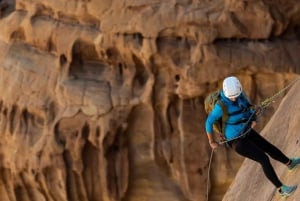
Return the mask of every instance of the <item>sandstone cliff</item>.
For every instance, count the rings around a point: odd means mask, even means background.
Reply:
[[[223,78],[234,74],[240,78],[247,93],[256,104],[272,95],[297,77],[300,71],[300,28],[300,5],[298,1],[283,1],[195,0],[59,0],[48,1],[36,0],[0,0],[0,201],[7,201],[155,201],[200,201],[206,199],[207,172],[210,150],[204,131],[205,112],[203,106],[204,97],[208,92],[220,87]],[[222,146],[214,156],[209,200],[221,200],[243,159]],[[279,103],[279,99],[266,112],[259,125],[261,129],[273,114]],[[282,147],[291,139],[280,141]],[[277,113],[277,118],[284,114]]]

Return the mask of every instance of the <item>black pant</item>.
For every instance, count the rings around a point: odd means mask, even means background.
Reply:
[[[269,180],[278,188],[283,185],[282,184],[270,162],[268,155],[272,157],[274,159],[281,162],[281,163],[286,164],[290,161],[288,157],[281,152],[280,150],[265,139],[253,129],[251,129],[249,133],[246,137],[233,141],[230,144],[238,154],[253,160],[257,162],[262,166],[264,173]]]

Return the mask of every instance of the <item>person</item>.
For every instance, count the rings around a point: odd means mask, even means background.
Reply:
[[[274,159],[286,165],[289,170],[293,170],[300,165],[300,158],[289,158],[280,150],[260,135],[254,128],[256,124],[256,112],[248,98],[242,90],[242,85],[236,76],[231,76],[223,79],[223,88],[220,93],[220,100],[226,107],[228,116],[225,122],[223,133],[226,141],[230,147],[234,149],[237,153],[244,157],[246,157],[257,162],[261,165],[265,175],[278,189],[281,196],[286,197],[290,196],[296,189],[297,185],[288,186],[283,184],[278,177],[269,159],[268,155]],[[218,148],[218,143],[214,140],[213,133],[213,124],[222,118],[223,113],[222,108],[217,102],[208,116],[205,123],[205,127],[209,143],[212,149]]]

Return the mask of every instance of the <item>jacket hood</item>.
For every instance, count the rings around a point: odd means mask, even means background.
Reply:
[[[225,103],[232,104],[233,103],[230,99],[226,97],[223,90],[221,90],[221,93],[220,93],[222,101]]]

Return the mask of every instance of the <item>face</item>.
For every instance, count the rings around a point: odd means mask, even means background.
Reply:
[[[235,98],[228,98],[232,101],[235,102],[237,100],[236,96]]]

